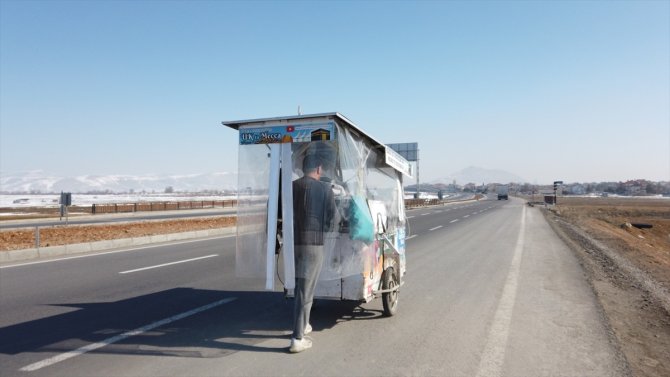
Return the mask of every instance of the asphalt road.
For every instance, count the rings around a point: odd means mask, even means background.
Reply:
[[[314,348],[299,354],[288,354],[292,301],[283,299],[283,293],[262,291],[264,284],[234,277],[234,237],[203,240],[104,253],[67,259],[0,267],[0,376],[290,376],[449,375],[462,376],[623,375],[627,370],[616,346],[612,344],[591,290],[575,257],[556,237],[537,208],[525,207],[521,201],[483,200],[408,211],[411,227],[407,245],[407,273],[396,316],[384,318],[380,299],[360,306],[345,302],[319,301],[312,314]]]

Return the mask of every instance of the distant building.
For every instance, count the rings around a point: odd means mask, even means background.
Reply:
[[[575,184],[567,184],[563,186],[563,191],[565,194],[574,195],[586,195],[587,193],[587,189],[583,184],[577,183],[573,183]]]

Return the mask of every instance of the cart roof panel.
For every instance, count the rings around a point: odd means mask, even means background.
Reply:
[[[242,126],[252,125],[255,126],[260,126],[280,123],[297,121],[302,120],[337,119],[343,122],[348,127],[354,130],[359,134],[369,140],[375,146],[385,146],[385,145],[366,133],[347,118],[341,114],[336,112],[332,112],[330,113],[325,113],[301,115],[255,119],[231,121],[226,121],[220,122],[224,125],[237,130]]]
[[[389,158],[387,158],[387,163],[405,175],[412,176],[408,162],[402,157],[390,148],[365,132],[350,120],[338,112],[300,115],[254,119],[230,121],[223,121],[221,124],[239,131],[241,126],[255,126],[257,127],[268,126],[299,121],[312,120],[316,121],[323,120],[339,120],[339,124],[349,129],[362,137],[372,144],[372,147],[382,149]]]

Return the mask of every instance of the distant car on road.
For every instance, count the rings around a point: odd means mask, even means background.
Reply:
[[[508,200],[508,186],[506,185],[501,185],[497,187],[497,194],[498,200]]]

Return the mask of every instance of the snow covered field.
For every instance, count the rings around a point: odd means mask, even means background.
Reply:
[[[236,196],[185,194],[181,195],[177,194],[112,194],[106,195],[72,194],[72,205],[77,206],[88,206],[94,204],[111,204],[149,202],[182,201],[210,201],[233,200],[237,199]],[[59,204],[60,195],[56,194],[46,195],[42,194],[38,195],[20,195],[9,194],[5,195],[0,195],[0,208],[48,207],[57,207]]]

